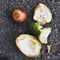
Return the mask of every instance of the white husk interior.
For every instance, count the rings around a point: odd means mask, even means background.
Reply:
[[[25,55],[30,56],[34,56],[39,54],[40,50],[41,47],[39,45],[37,41],[34,42],[36,42],[35,46],[34,43],[33,45],[34,41],[31,37],[27,36],[24,36],[26,37],[22,40],[21,41],[19,37],[18,40],[18,44],[17,45],[19,49],[20,47],[20,49]]]
[[[52,15],[48,7],[45,5],[41,3],[39,3],[36,8],[35,11],[33,18],[35,20],[38,22],[40,22],[42,24],[49,23],[51,21],[52,17]]]
[[[39,38],[41,42],[46,44],[47,43],[47,39],[51,31],[51,28],[43,28],[41,31],[40,38]]]

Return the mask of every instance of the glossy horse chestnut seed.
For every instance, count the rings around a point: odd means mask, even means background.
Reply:
[[[27,14],[25,10],[18,8],[17,8],[13,10],[12,13],[12,18],[15,20],[13,21],[19,22],[23,22],[27,20]]]

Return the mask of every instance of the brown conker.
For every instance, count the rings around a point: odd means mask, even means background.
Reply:
[[[14,20],[14,21],[18,22],[22,22],[26,21],[27,17],[27,14],[25,10],[18,8],[17,8],[13,10],[12,13],[12,17]]]

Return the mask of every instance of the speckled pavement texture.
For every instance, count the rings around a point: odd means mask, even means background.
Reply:
[[[60,60],[60,0],[0,0],[0,60],[48,60],[48,58],[51,60]],[[43,45],[42,48],[41,55],[39,57],[35,58],[31,58],[27,57],[21,53],[17,47],[16,46],[15,41],[16,37],[20,35],[21,34],[25,33],[29,34],[28,28],[28,24],[31,22],[33,22],[33,13],[35,6],[40,2],[46,4],[50,9],[52,13],[53,16],[52,21],[51,23],[45,25],[45,26],[49,26],[52,27],[52,31],[49,37],[48,38],[48,42],[52,45],[51,52],[52,53],[48,54],[46,49],[46,45]],[[11,13],[14,8],[22,8],[27,11],[28,15],[27,21],[23,23],[15,23],[11,17]]]

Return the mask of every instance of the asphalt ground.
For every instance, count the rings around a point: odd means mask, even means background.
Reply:
[[[60,0],[0,0],[0,60],[60,60]],[[45,27],[49,26],[52,27],[52,32],[51,32],[49,37],[48,38],[49,45],[50,43],[52,45],[51,50],[52,51],[48,54],[47,52],[46,45],[44,45],[42,46],[41,55],[39,57],[35,58],[31,58],[27,57],[21,53],[17,47],[16,46],[15,41],[16,37],[20,35],[21,34],[25,33],[29,34],[28,27],[29,23],[32,22],[33,22],[33,14],[35,6],[39,3],[43,3],[47,5],[50,9],[52,13],[53,19],[52,17],[52,22],[48,24],[45,25]],[[12,18],[11,15],[12,10],[16,8],[21,8],[27,11],[28,16],[27,20],[23,23],[15,23]]]

